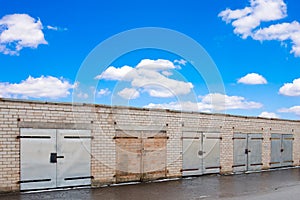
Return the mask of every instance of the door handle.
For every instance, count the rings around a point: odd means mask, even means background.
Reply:
[[[51,153],[50,156],[50,163],[57,163],[57,158],[64,158],[64,156],[57,156],[57,153]]]
[[[55,156],[58,158],[64,158],[64,156]]]
[[[51,153],[50,156],[50,163],[57,163],[57,153]]]

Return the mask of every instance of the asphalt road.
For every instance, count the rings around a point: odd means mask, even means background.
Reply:
[[[112,186],[94,189],[74,189],[70,190],[32,193],[12,194],[0,194],[0,200],[58,200],[62,199],[83,200],[148,200],[171,200],[178,199],[182,200],[219,199],[227,200],[228,199],[259,200],[269,199],[300,200],[300,168],[284,170],[256,173],[226,176],[214,175],[205,176],[162,182],[146,183],[131,185]]]

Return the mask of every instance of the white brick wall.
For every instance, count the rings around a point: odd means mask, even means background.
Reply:
[[[74,105],[66,103],[50,103],[30,101],[17,101],[0,98],[0,191],[8,191],[19,190],[20,168],[20,160],[19,156],[20,146],[18,137],[21,126],[36,126],[48,128],[58,128],[55,126],[71,127],[88,127],[91,129],[93,138],[92,143],[92,150],[91,171],[94,178],[93,185],[98,186],[104,184],[115,182],[116,154],[116,150],[114,138],[116,126],[124,126],[163,127],[167,130],[167,134],[169,138],[167,142],[167,163],[168,177],[177,177],[181,176],[182,162],[182,131],[184,127],[188,127],[203,131],[207,130],[220,132],[222,136],[221,147],[221,173],[227,173],[232,171],[233,159],[233,142],[232,138],[234,132],[255,133],[262,133],[264,138],[263,142],[262,153],[263,169],[269,168],[270,156],[270,139],[271,133],[287,133],[294,134],[294,165],[299,165],[300,155],[300,121],[280,120],[276,120],[246,117],[241,117],[217,114],[185,113],[173,111],[161,110],[154,110],[119,107],[113,107],[97,105],[89,105],[78,104]]]

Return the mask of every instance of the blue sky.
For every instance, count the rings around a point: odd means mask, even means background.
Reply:
[[[25,2],[14,0],[0,0],[0,17],[0,97],[30,99],[48,101],[78,101],[112,105],[127,105],[141,107],[153,107],[188,110],[291,119],[300,119],[300,15],[299,11],[300,5],[297,0],[219,0],[203,1],[199,0],[173,1],[160,0],[142,1],[133,0],[127,1],[116,0],[108,1],[66,1],[47,1],[29,0]],[[221,76],[224,92],[211,91],[203,76],[192,61],[173,52],[160,49],[140,49],[121,55],[106,66],[99,66],[106,55],[100,55],[93,65],[96,74],[90,80],[97,83],[85,90],[78,90],[83,84],[77,78],[84,61],[96,46],[117,34],[129,30],[144,27],[155,27],[173,30],[192,39],[203,47],[213,61]],[[112,45],[110,49],[120,49],[125,44]]]

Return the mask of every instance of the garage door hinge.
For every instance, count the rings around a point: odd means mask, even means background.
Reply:
[[[50,179],[39,179],[37,180],[25,180],[16,182],[19,184],[22,183],[27,183],[40,182],[47,182],[52,180]]]
[[[222,137],[206,137],[206,139],[218,139],[222,140]]]
[[[167,137],[161,136],[163,137],[157,137],[153,136],[155,137],[146,137],[149,139],[169,139],[168,135]]]
[[[23,138],[32,139],[48,139],[52,137],[50,136],[18,136],[15,138],[19,139]]]
[[[239,139],[247,139],[244,137],[236,137],[232,138],[232,140]]]
[[[76,177],[68,178],[64,178],[64,180],[74,180],[87,179],[94,179],[94,177],[92,176],[87,176],[83,177]]]
[[[138,139],[138,137],[118,137],[116,136],[112,139]]]
[[[247,165],[243,164],[241,165],[234,165],[232,166],[233,168],[238,167],[243,167]]]

